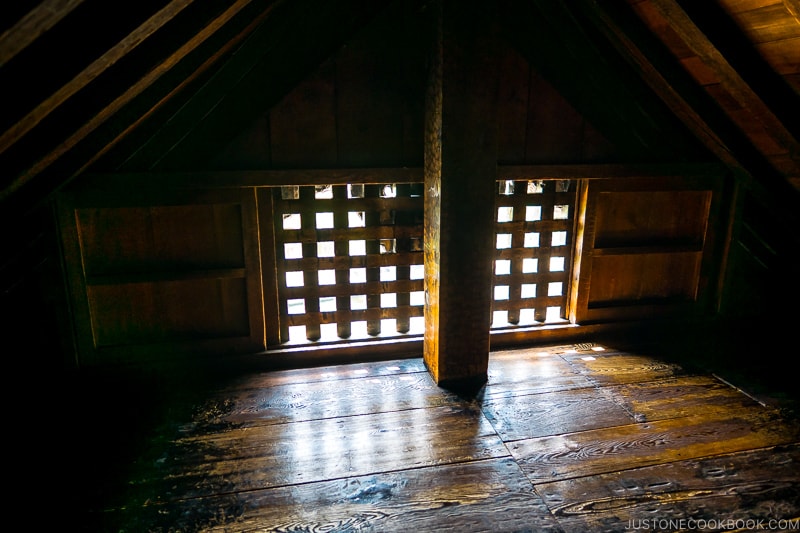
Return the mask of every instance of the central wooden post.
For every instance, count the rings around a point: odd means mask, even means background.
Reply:
[[[426,290],[424,360],[433,377],[440,386],[450,387],[471,386],[485,382],[487,377],[492,291],[497,150],[496,100],[498,83],[492,21],[494,17],[486,11],[491,3],[468,0],[443,0],[432,4],[433,38],[429,80],[426,98],[424,179],[425,185],[425,276]]]

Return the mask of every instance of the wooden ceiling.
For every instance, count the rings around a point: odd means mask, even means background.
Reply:
[[[42,0],[38,2],[6,2],[0,10],[0,211],[31,207],[86,170],[150,170],[174,168],[190,158],[201,165],[209,147],[231,137],[264,112],[378,14],[401,0],[142,0],[123,2],[100,0]],[[800,0],[575,0],[567,3],[548,0],[499,0],[486,3],[496,10],[508,36],[570,102],[613,140],[615,123],[628,125],[628,135],[652,146],[664,141],[659,129],[646,122],[676,122],[690,134],[682,150],[695,159],[709,153],[726,164],[745,185],[783,199],[800,191]],[[422,12],[426,1],[406,1]],[[652,150],[667,160],[675,152]],[[545,37],[560,45],[548,46]]]

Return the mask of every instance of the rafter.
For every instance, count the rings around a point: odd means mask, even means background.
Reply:
[[[588,0],[581,3],[583,13],[589,16],[595,25],[621,54],[634,64],[646,83],[672,110],[704,145],[730,169],[740,182],[758,196],[768,194],[784,199],[795,198],[795,192],[721,109],[714,102],[710,95],[701,88],[654,36],[640,25],[638,18],[630,8],[617,2]]]
[[[800,0],[783,0],[783,4],[786,9],[796,20],[800,25]]]
[[[785,119],[783,114],[775,107],[779,105],[785,106],[787,102],[774,102],[763,88],[759,91],[756,87],[764,87],[764,81],[756,70],[740,61],[734,66],[735,58],[727,53],[731,46],[721,42],[720,32],[714,32],[716,41],[710,38],[713,28],[706,28],[706,22],[698,21],[696,16],[690,14],[679,0],[652,0],[653,5],[697,56],[716,74],[722,86],[742,107],[750,112],[773,138],[790,154],[800,153],[800,143],[792,130],[795,125]]]
[[[88,66],[81,72],[57,91],[38,105],[29,113],[0,136],[0,153],[4,152],[15,142],[28,132],[65,101],[79,91],[135,48],[151,35],[171,20],[194,0],[172,0],[169,4],[160,10],[104,54]]]
[[[83,2],[83,0],[45,0],[34,8],[14,25],[0,35],[0,68],[62,19]]]
[[[139,170],[145,168],[156,170],[173,170],[201,164],[223,143],[249,124],[260,113],[264,112],[347,39],[388,5],[390,1],[358,0],[310,0],[284,3],[274,14],[276,24],[256,29],[234,56],[157,131],[122,166],[122,170]]]
[[[99,113],[83,124],[66,139],[16,178],[7,188],[0,192],[0,202],[5,199],[46,169],[103,124],[112,116],[144,91],[229,21],[246,6],[252,1],[250,0],[237,0],[222,13],[209,23],[190,41],[186,43],[168,57],[157,66],[145,74],[137,83],[133,85],[116,98]]]

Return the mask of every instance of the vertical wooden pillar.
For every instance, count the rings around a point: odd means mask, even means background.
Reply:
[[[433,40],[430,77],[426,97],[424,182],[426,308],[425,313],[424,360],[434,379],[441,386],[467,386],[485,382],[487,375],[491,310],[495,210],[494,206],[497,154],[496,100],[498,83],[492,25],[494,17],[487,11],[492,3],[469,0],[442,0],[433,4]]]

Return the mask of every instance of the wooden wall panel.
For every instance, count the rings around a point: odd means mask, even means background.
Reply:
[[[369,167],[421,166],[423,162],[424,100],[426,77],[426,49],[420,37],[420,20],[404,12],[401,3],[394,6],[296,86],[264,117],[256,121],[222,150],[214,164],[217,169]],[[619,158],[617,148],[594,127],[505,39],[497,37],[495,45],[502,51],[498,56],[498,161],[502,164],[548,164],[601,162]]]
[[[532,70],[529,85],[530,90],[526,144],[526,163],[551,163],[576,162],[576,154],[582,154],[583,131],[585,119],[539,74]]]
[[[203,269],[244,267],[244,260],[241,206],[235,204],[210,205],[98,208],[78,209],[77,216],[87,276],[97,276],[130,273],[153,272],[183,269]]]
[[[698,287],[700,263],[702,256],[699,252],[687,252],[683,253],[661,253],[626,255],[603,255],[593,258],[592,279],[589,297],[589,307],[597,307],[635,303],[651,303],[655,300],[686,302],[694,301]]]
[[[385,13],[368,27],[366,32],[340,51],[336,58],[337,88],[337,133],[340,164],[346,166],[387,166],[401,162],[403,147],[404,82],[403,61],[404,53],[402,27],[391,15],[398,15],[395,8]]]
[[[208,355],[264,349],[264,325],[255,195],[253,189],[222,189],[207,191],[171,189],[159,190],[141,189],[131,195],[110,191],[101,194],[96,188],[78,186],[60,197],[59,210],[80,360],[82,366],[105,365],[149,359],[167,360],[181,354]]]
[[[531,68],[526,59],[509,43],[501,42],[502,52],[498,66],[500,83],[498,90],[498,161],[502,164],[520,164],[525,162],[527,119],[529,100],[529,85]]]
[[[585,211],[580,222],[580,256],[573,288],[571,318],[578,323],[603,322],[630,319],[644,319],[681,313],[702,313],[712,299],[713,290],[708,281],[714,274],[716,238],[713,228],[718,221],[721,187],[720,176],[709,175],[689,177],[672,176],[589,180],[587,186]]]
[[[705,234],[706,225],[711,196],[710,191],[637,191],[633,192],[611,192],[601,193],[597,203],[595,245],[602,248],[626,246],[642,246],[664,244],[702,245]]]
[[[196,279],[190,280],[90,286],[88,292],[95,346],[101,348],[123,344],[170,343],[203,339],[231,338],[247,336],[249,332],[246,284],[243,278],[227,279]]]
[[[336,111],[336,75],[334,62],[330,60],[322,64],[315,74],[302,82],[296,87],[274,108],[270,112],[270,141],[273,166],[279,168],[292,167],[307,168],[335,166],[338,161]]]

